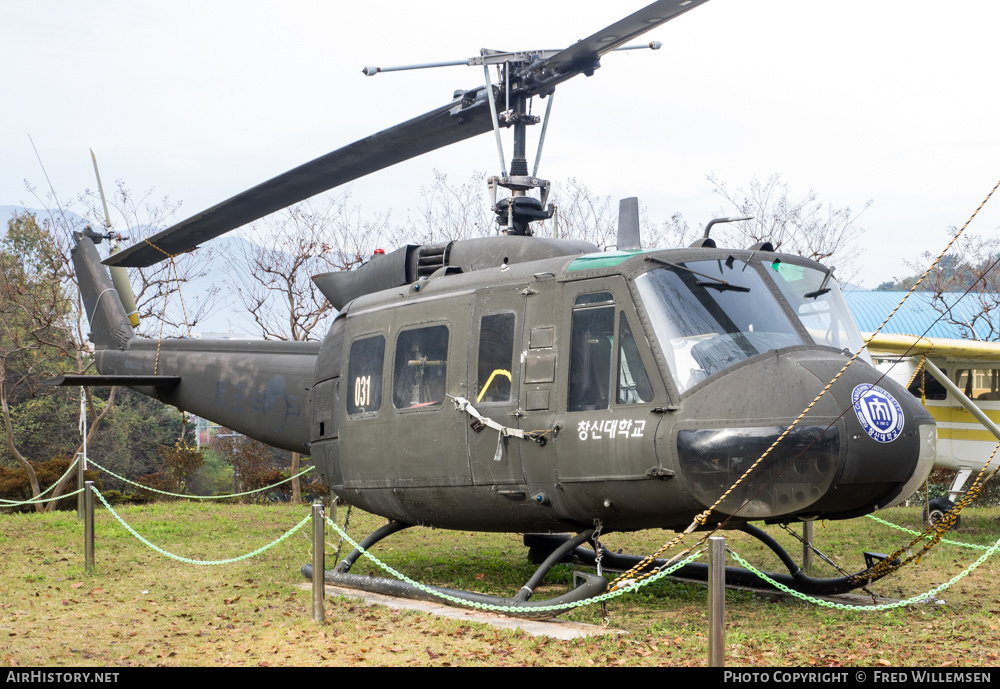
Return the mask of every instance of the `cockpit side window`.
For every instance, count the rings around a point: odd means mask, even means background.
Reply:
[[[583,411],[608,409],[612,401],[616,404],[637,404],[652,401],[653,388],[641,357],[638,344],[624,312],[616,308],[613,295],[609,291],[580,294],[575,300],[572,316],[568,402],[568,411]],[[618,329],[616,333],[616,311],[618,315]]]
[[[393,402],[396,409],[411,409],[436,407],[442,403],[445,395],[449,336],[448,327],[440,325],[402,331],[397,338],[394,365]]]
[[[511,372],[513,360],[514,344],[515,314],[510,313],[484,315],[481,321],[480,329],[476,393],[476,402],[509,402],[511,395]]]
[[[624,313],[621,311],[619,318],[619,348],[617,396],[616,400],[617,404],[632,404],[650,402],[653,398],[653,388],[641,358],[637,344]]]

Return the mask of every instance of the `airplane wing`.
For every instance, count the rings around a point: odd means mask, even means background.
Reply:
[[[883,334],[873,335],[865,332],[864,336],[869,345],[869,351],[874,356],[882,355],[891,356],[909,356],[920,357],[924,355],[930,355],[935,357],[990,361],[1000,361],[1000,342],[989,342],[959,339],[933,338],[899,334]]]

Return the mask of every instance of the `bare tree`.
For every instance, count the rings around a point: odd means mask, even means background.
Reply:
[[[251,227],[250,232],[255,241],[232,242],[240,248],[230,262],[230,273],[233,289],[256,323],[265,339],[303,341],[320,339],[327,331],[330,319],[335,315],[334,309],[310,278],[324,272],[349,270],[370,256],[381,240],[390,236],[386,215],[364,220],[358,208],[351,205],[348,194],[324,196],[298,204],[268,217]],[[301,485],[297,477],[292,480],[293,503],[301,504]],[[299,473],[300,455],[293,452],[291,471],[294,477]]]
[[[560,238],[588,241],[604,248],[617,245],[619,199],[596,195],[586,184],[575,178],[569,178],[566,182],[555,184],[552,198],[558,209],[557,218],[546,222],[554,227]],[[670,247],[685,246],[695,239],[696,232],[692,232],[681,214],[676,212],[668,219],[659,223],[651,221],[648,216],[648,211],[640,200],[640,228],[643,245],[647,247]]]
[[[421,202],[418,212],[409,214],[407,227],[392,228],[393,247],[409,242],[438,242],[489,236],[498,233],[496,216],[491,209],[486,173],[475,172],[458,184],[449,181],[444,173],[435,170],[435,183],[421,189]],[[535,235],[589,241],[603,248],[614,246],[617,240],[618,222],[618,199],[597,195],[583,182],[574,177],[562,183],[554,183],[549,199],[558,209],[555,217],[534,227]],[[680,213],[661,223],[650,222],[646,208],[640,204],[640,220],[643,243],[647,246],[676,246],[688,244],[694,237]]]
[[[393,238],[397,246],[406,243],[432,243],[489,236],[496,233],[496,217],[492,211],[488,192],[486,172],[473,172],[468,179],[456,185],[449,182],[446,174],[434,170],[434,184],[421,187],[421,201],[418,209],[408,211],[408,221],[406,226],[393,228]]]
[[[149,337],[188,337],[193,329],[211,312],[219,293],[218,287],[213,286],[199,293],[185,292],[182,286],[205,276],[213,258],[212,247],[204,247],[195,252],[174,256],[164,255],[164,260],[147,268],[129,269],[129,278],[134,291],[140,324],[137,333]],[[126,236],[126,243],[137,243],[173,224],[181,204],[166,197],[154,199],[152,189],[136,194],[123,181],[118,180],[109,202],[112,223],[116,230]],[[86,219],[95,227],[104,229],[105,223],[99,192],[88,189],[78,197],[78,202],[83,206]]]
[[[921,289],[931,293],[931,304],[945,322],[957,327],[964,339],[987,341],[1000,341],[1000,238],[963,234],[952,247],[950,253],[942,258],[921,284]],[[915,277],[903,280],[899,287],[909,289],[915,281]],[[922,255],[926,265],[937,257],[927,251]],[[925,267],[915,264],[909,265],[918,275],[923,273]],[[960,297],[963,302],[963,309],[953,308]],[[952,226],[950,232],[952,237],[958,230]]]
[[[746,188],[740,187],[733,191],[713,174],[707,178],[715,187],[714,191],[728,201],[738,215],[752,217],[750,221],[727,224],[719,229],[719,233],[731,237],[730,243],[739,246],[749,246],[759,242],[770,241],[776,250],[801,256],[825,263],[836,261],[846,266],[838,277],[849,280],[855,270],[851,261],[860,252],[855,242],[864,232],[857,223],[859,218],[873,203],[869,199],[860,213],[854,213],[849,206],[838,207],[820,202],[817,193],[811,190],[801,198],[793,198],[788,185],[776,173],[763,182],[754,177]]]
[[[229,261],[231,287],[259,327],[264,339],[304,341],[317,338],[314,333],[325,333],[325,326],[333,313],[332,307],[313,282],[312,276],[326,272],[350,270],[371,255],[378,241],[385,234],[383,218],[363,222],[358,211],[348,205],[346,196],[340,195],[301,203],[270,216],[250,227],[251,240],[237,240],[230,243],[235,249]]]

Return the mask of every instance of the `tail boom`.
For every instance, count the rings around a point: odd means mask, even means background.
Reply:
[[[136,390],[180,409],[211,420],[225,427],[279,448],[309,455],[311,392],[320,344],[311,342],[287,342],[188,340],[163,340],[132,339],[128,351],[104,350],[96,353],[97,369],[101,375],[151,376],[179,376],[180,382],[174,386],[134,386]]]

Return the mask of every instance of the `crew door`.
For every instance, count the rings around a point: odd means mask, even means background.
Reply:
[[[666,399],[659,378],[648,374],[655,369],[649,347],[625,284],[620,276],[575,282],[563,293],[567,299],[562,330],[569,333],[569,355],[563,368],[562,383],[566,392],[566,428],[559,436],[558,476],[560,481],[643,480],[660,468],[653,443],[660,416],[653,411],[657,399]]]
[[[480,414],[506,427],[518,430],[523,412],[519,407],[522,340],[525,298],[522,287],[496,288],[477,292],[470,330],[468,381],[468,400]],[[502,437],[498,431],[483,424],[470,415],[466,420],[473,482],[478,485],[521,484],[524,480],[521,462],[521,445],[524,441],[512,436]]]

